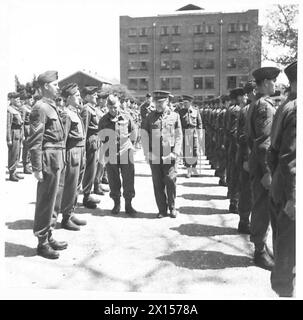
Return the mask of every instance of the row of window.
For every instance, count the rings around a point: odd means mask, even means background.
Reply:
[[[194,25],[192,30],[193,34],[215,34],[215,24],[197,24],[199,25]],[[146,37],[152,33],[152,27],[143,27],[139,28],[128,28],[128,36],[131,37],[139,36],[142,37]],[[181,35],[181,26],[177,25],[171,26],[160,26],[159,32],[161,36],[172,35]],[[249,32],[249,23],[229,23],[227,26],[228,33],[243,32]]]
[[[215,69],[215,59],[193,59],[193,69],[197,70],[202,69]],[[240,69],[249,67],[249,60],[246,58],[240,59],[232,58],[228,58],[226,64],[226,69],[234,69],[238,67]],[[181,70],[181,60],[161,60],[160,65],[160,70]],[[129,61],[128,66],[128,71],[148,71],[148,61]]]
[[[205,77],[197,76],[193,76],[193,89],[195,90],[210,89],[214,89],[215,77],[213,76],[203,76]],[[181,77],[160,77],[160,90],[181,90]],[[148,78],[128,78],[128,89],[133,90],[149,90]],[[227,76],[227,89],[229,90],[237,87],[238,86],[243,87],[248,80],[248,76]]]
[[[210,51],[214,51],[215,47],[214,42],[210,41],[202,42],[204,41],[195,41],[193,44],[193,51],[196,52]],[[149,51],[149,45],[147,44],[129,44],[128,47],[128,54],[136,54],[138,53],[143,54],[147,54]],[[181,52],[181,44],[179,43],[162,43],[161,45],[160,52],[163,53],[177,53]],[[239,46],[237,42],[233,40],[229,40],[227,46],[227,50],[237,50]]]

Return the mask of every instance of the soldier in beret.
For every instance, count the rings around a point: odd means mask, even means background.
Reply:
[[[182,95],[183,104],[184,108],[178,111],[180,117],[182,129],[183,137],[183,151],[184,163],[187,169],[186,177],[190,178],[192,174],[198,176],[198,173],[196,168],[198,156],[198,146],[202,147],[202,122],[199,110],[192,105],[194,97],[189,95]]]
[[[251,221],[250,230],[251,234],[250,239],[254,244],[255,249],[254,256],[254,262],[259,267],[271,270],[274,264],[273,257],[266,244],[267,233],[270,221],[269,200],[269,190],[271,183],[271,174],[268,162],[268,151],[270,144],[270,136],[273,119],[275,112],[274,104],[270,97],[275,91],[275,85],[276,79],[280,72],[279,68],[271,67],[264,67],[256,70],[252,74],[255,79],[257,88],[257,93],[255,102],[251,104],[248,110],[247,121],[247,139],[250,152],[248,161],[253,203],[252,204]],[[275,228],[272,223],[273,233]]]
[[[82,99],[77,84],[71,82],[62,88],[62,96],[66,102],[66,107],[64,111],[65,125],[64,123],[66,147],[66,159],[65,174],[64,181],[60,182],[64,186],[61,191],[62,193],[62,198],[60,204],[60,210],[62,213],[61,227],[65,229],[75,231],[80,230],[80,226],[86,225],[86,221],[77,218],[74,213],[75,206],[77,202],[77,197],[79,193],[85,167],[85,129],[83,121],[80,115],[82,104]]]
[[[170,215],[173,219],[178,215],[175,207],[177,168],[177,157],[181,154],[182,146],[182,128],[179,114],[172,111],[168,108],[169,96],[170,93],[165,91],[153,91],[153,99],[155,102],[156,110],[151,112],[147,117],[142,132],[142,144],[145,157],[149,163],[151,168],[155,197],[159,212],[157,216],[159,218],[167,217],[167,210],[170,209]]]
[[[274,241],[274,260],[275,264],[271,274],[271,285],[273,290],[281,297],[292,297],[294,292],[295,268],[295,240],[296,220],[295,216],[296,206],[296,130],[297,92],[297,61],[284,68],[284,71],[288,78],[290,83],[290,92],[287,100],[278,108],[274,118],[271,134],[271,141],[269,157],[269,162],[272,174],[272,181],[270,193],[272,209],[276,222],[276,231]]]
[[[21,111],[21,107],[20,94],[15,92],[8,93],[9,104],[7,110],[7,126],[6,135],[8,150],[8,160],[9,180],[12,181],[17,182],[21,179],[23,179],[23,177],[16,173],[17,166],[19,161],[21,145],[22,140],[23,136],[23,119]]]
[[[122,177],[123,195],[125,202],[125,213],[130,216],[135,216],[137,212],[132,206],[132,200],[135,196],[134,181],[135,172],[134,171],[134,161],[133,157],[134,153],[134,144],[136,140],[136,135],[135,126],[133,120],[129,114],[120,110],[120,103],[118,98],[110,94],[107,100],[108,113],[103,116],[99,124],[100,135],[100,139],[103,144],[99,153],[104,153],[110,189],[110,196],[114,201],[114,206],[111,212],[116,215],[120,213],[121,205],[120,201],[121,195],[121,184],[120,173]]]
[[[39,75],[37,81],[42,95],[42,99],[36,102],[32,110],[30,117],[30,133],[28,139],[28,144],[31,154],[31,160],[33,172],[35,177],[38,181],[36,205],[34,223],[34,233],[38,238],[37,254],[49,259],[55,259],[59,257],[58,250],[62,250],[67,248],[67,243],[63,241],[61,242],[54,240],[52,233],[56,225],[57,213],[55,209],[55,204],[58,209],[59,197],[59,182],[64,180],[65,142],[64,130],[55,101],[59,94],[58,79],[58,73],[55,71],[48,71]]]
[[[81,115],[84,125],[86,133],[86,166],[82,182],[83,194],[83,206],[89,208],[96,208],[100,200],[93,198],[91,194],[97,170],[100,143],[98,138],[100,115],[96,112],[97,96],[98,87],[92,86],[85,86],[82,91],[82,96],[84,100],[85,104],[81,111]]]

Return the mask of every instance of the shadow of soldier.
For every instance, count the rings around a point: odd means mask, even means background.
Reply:
[[[225,200],[227,199],[226,196],[219,195],[215,195],[199,194],[181,194],[183,195],[179,195],[176,197],[181,197],[187,200],[197,200],[201,201],[218,200]]]
[[[14,257],[21,256],[28,257],[32,257],[37,255],[36,250],[36,248],[31,248],[23,245],[7,242],[5,242],[5,257]]]
[[[206,187],[217,187],[219,186],[217,182],[217,184],[211,183],[192,182],[185,182],[181,183],[177,183],[177,185],[181,185],[185,187],[196,187],[194,188],[199,187],[203,188]]]
[[[208,207],[202,207],[186,206],[182,206],[180,207],[179,208],[179,212],[183,214],[198,215],[211,215],[220,214],[224,214],[228,213],[228,210],[226,209],[220,209]]]
[[[170,229],[178,232],[182,235],[190,236],[195,237],[211,237],[221,235],[238,235],[237,229],[232,228],[228,227],[219,227],[210,225],[194,224],[183,224],[181,225]]]
[[[22,230],[33,229],[34,224],[33,220],[25,219],[23,220],[19,220],[12,222],[8,222],[4,224],[8,227],[8,229],[15,230]]]
[[[231,255],[216,251],[194,250],[179,250],[181,251],[176,251],[168,255],[157,257],[158,260],[171,262],[177,266],[189,269],[198,269],[202,270],[211,269],[218,269],[246,267],[253,266],[253,262],[251,258],[246,256]]]

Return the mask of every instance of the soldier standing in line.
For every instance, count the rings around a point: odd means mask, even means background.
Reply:
[[[251,211],[252,204],[251,195],[251,190],[248,167],[248,160],[249,150],[247,142],[246,128],[247,116],[248,109],[251,103],[254,103],[255,99],[256,91],[256,87],[255,82],[251,81],[246,83],[243,89],[245,94],[247,94],[248,102],[240,111],[237,127],[237,140],[238,146],[237,161],[237,165],[239,172],[239,196],[238,211],[240,219],[238,226],[238,232],[245,234],[250,234],[250,224],[249,220]]]
[[[156,110],[151,112],[146,119],[142,133],[142,144],[145,157],[149,163],[151,168],[155,197],[159,212],[157,216],[159,218],[167,217],[167,209],[170,209],[170,215],[173,219],[178,215],[175,207],[177,168],[177,157],[181,154],[182,146],[182,129],[179,114],[169,110],[168,106],[169,92],[163,91],[153,91],[153,97],[156,106]]]
[[[276,221],[276,235],[274,241],[274,260],[275,264],[271,274],[271,285],[273,290],[281,297],[292,297],[294,292],[295,268],[295,240],[296,220],[295,216],[296,206],[296,130],[297,92],[297,61],[286,67],[284,71],[289,80],[291,89],[288,98],[278,109],[275,115],[271,133],[271,141],[269,157],[269,161],[272,173],[272,181],[270,194],[273,211]]]
[[[238,185],[239,171],[237,167],[237,163],[236,158],[238,146],[237,143],[237,127],[239,115],[241,108],[247,103],[244,99],[244,92],[243,88],[236,88],[230,91],[230,95],[235,101],[234,105],[233,105],[228,109],[227,120],[227,129],[229,143],[228,156],[228,170],[229,174],[228,185],[228,191],[230,201],[229,212],[232,213],[238,213]]]
[[[147,93],[146,96],[146,100],[141,104],[139,108],[140,108],[141,122],[141,128],[143,127],[144,123],[145,120],[149,113],[155,109],[155,108],[152,101],[152,97],[150,93]]]
[[[79,226],[86,225],[86,221],[77,218],[74,213],[75,206],[77,202],[77,197],[80,189],[84,171],[85,169],[85,128],[80,113],[82,106],[81,96],[77,84],[72,83],[62,87],[62,96],[66,102],[66,107],[64,111],[65,125],[64,124],[66,147],[66,162],[64,182],[60,182],[63,187],[60,191],[62,194],[58,210],[62,212],[62,216],[61,227],[65,229],[75,231],[80,230]]]
[[[8,160],[9,180],[12,181],[17,182],[21,179],[24,179],[24,177],[20,176],[16,171],[19,160],[20,155],[21,143],[23,136],[23,121],[21,111],[21,107],[20,94],[15,92],[8,93],[9,104],[7,110],[7,126],[6,135],[8,150]]]
[[[136,133],[133,120],[129,115],[129,114],[120,110],[120,103],[118,97],[111,95],[107,98],[108,113],[99,122],[100,139],[103,144],[99,153],[105,153],[105,159],[110,189],[110,196],[114,201],[114,206],[111,212],[116,215],[120,213],[121,205],[120,201],[121,195],[121,186],[120,171],[122,176],[123,192],[123,196],[125,200],[125,213],[128,215],[133,217],[137,212],[132,206],[132,200],[135,196],[134,181],[135,174],[134,169],[134,144],[136,140]]]
[[[21,108],[22,116],[24,123],[24,138],[23,143],[22,154],[23,172],[26,174],[32,174],[32,170],[30,168],[30,153],[27,144],[27,142],[30,130],[30,121],[29,119],[33,103],[33,99],[29,93],[24,92],[20,97],[24,102],[24,103]]]
[[[198,146],[202,147],[202,122],[199,110],[192,105],[192,101],[194,100],[194,97],[189,95],[183,95],[182,97],[184,108],[178,112],[180,117],[182,129],[183,137],[183,152],[184,162],[187,169],[186,177],[190,178],[192,174],[197,176],[199,175],[196,168],[198,157]]]
[[[265,67],[257,69],[253,73],[257,87],[256,103],[251,104],[248,110],[247,121],[247,138],[250,151],[249,158],[249,170],[252,194],[252,201],[251,224],[250,229],[251,235],[250,239],[254,244],[255,248],[254,257],[254,261],[257,266],[270,270],[274,265],[273,256],[266,245],[267,233],[270,221],[269,198],[269,190],[271,183],[271,174],[268,162],[268,151],[270,144],[270,136],[273,118],[275,113],[274,105],[270,97],[275,91],[275,85],[276,79],[280,72],[279,68],[271,67]],[[273,235],[275,231],[275,227],[272,222]]]
[[[97,170],[99,151],[100,144],[98,136],[98,127],[100,119],[98,115],[96,110],[97,96],[98,87],[92,86],[85,86],[82,91],[82,97],[86,103],[83,107],[81,112],[81,116],[83,121],[86,133],[86,165],[82,182],[83,196],[83,206],[89,208],[95,209],[100,200],[96,199],[92,197],[91,193],[95,178]]]
[[[35,178],[38,179],[37,194],[34,223],[34,233],[38,238],[37,254],[49,259],[55,259],[59,257],[57,250],[62,250],[67,248],[67,243],[63,241],[61,242],[55,240],[52,235],[52,230],[55,229],[57,217],[55,209],[55,203],[58,202],[59,190],[59,182],[63,180],[65,156],[65,145],[64,130],[55,101],[59,93],[58,80],[58,73],[55,71],[48,71],[38,76],[37,81],[41,91],[42,99],[36,102],[32,109],[30,117],[30,133],[28,139],[28,144],[31,154],[31,162]]]

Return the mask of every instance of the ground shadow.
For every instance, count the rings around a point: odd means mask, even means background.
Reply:
[[[167,261],[171,262],[177,266],[189,269],[198,269],[202,270],[211,269],[220,269],[242,267],[248,267],[254,265],[252,260],[250,257],[225,254],[221,252],[215,251],[193,250],[182,250],[173,252],[169,255],[162,256],[156,258],[162,261]]]
[[[135,173],[135,176],[138,177],[151,177],[151,174],[137,173]]]
[[[16,257],[18,256],[31,257],[36,255],[36,248],[31,248],[23,245],[11,243],[9,242],[5,242],[5,257]]]
[[[178,185],[181,185],[185,187],[216,187],[220,186],[217,184],[207,183],[191,182],[190,182],[186,182],[182,183],[178,183]]]
[[[179,212],[183,214],[198,215],[206,215],[223,214],[227,214],[229,210],[225,209],[220,209],[208,207],[203,207],[185,206],[181,206],[183,207],[179,207]]]
[[[183,224],[179,226],[170,229],[177,231],[182,235],[190,236],[195,237],[209,237],[221,235],[238,235],[237,229],[232,228],[228,227],[221,227],[209,225],[199,224]]]
[[[228,198],[225,196],[220,195],[216,195],[198,194],[183,194],[176,197],[181,197],[188,200],[200,200],[204,201],[217,200],[225,200]]]
[[[203,177],[214,177],[214,174],[213,173],[205,174],[207,173],[202,173],[197,176],[193,176],[190,178],[187,179],[197,179]],[[178,174],[177,177],[183,177],[185,178],[187,174],[188,173],[180,173],[182,174]]]
[[[34,223],[34,221],[32,220],[25,219],[23,220],[19,220],[12,222],[8,222],[4,224],[8,227],[8,229],[15,230],[22,230],[33,229]]]

